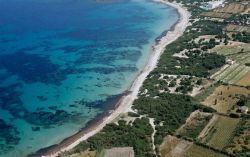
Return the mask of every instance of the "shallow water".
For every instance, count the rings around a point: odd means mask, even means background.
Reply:
[[[45,147],[58,143],[63,139],[75,133],[87,123],[105,110],[105,104],[117,98],[128,89],[136,76],[146,63],[156,38],[165,31],[170,29],[178,19],[178,15],[175,9],[164,5],[142,0],[119,0],[113,1],[73,0],[0,0],[0,126],[0,157],[21,157]]]

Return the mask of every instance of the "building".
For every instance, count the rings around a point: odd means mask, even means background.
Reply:
[[[133,147],[117,147],[115,148],[107,149],[106,148],[104,157],[133,157],[135,156],[134,152]]]
[[[230,59],[227,59],[226,62],[227,64],[231,65],[235,63],[235,61]]]
[[[225,0],[221,0],[217,1],[213,1],[201,3],[203,4],[199,7],[206,10],[211,10],[221,6],[223,6]]]
[[[242,113],[247,113],[249,110],[247,106],[241,106],[237,109]]]

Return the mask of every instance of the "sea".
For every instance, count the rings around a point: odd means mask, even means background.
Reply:
[[[37,151],[42,148],[51,146],[76,133],[113,105],[128,89],[146,64],[152,51],[152,46],[156,43],[156,39],[166,34],[178,20],[179,16],[175,8],[148,0],[0,0],[0,157],[24,157]]]

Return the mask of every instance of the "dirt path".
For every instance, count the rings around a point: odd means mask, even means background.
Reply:
[[[193,120],[191,119],[194,119],[197,115],[198,114],[201,112],[199,110],[195,110],[197,111],[192,112],[188,118],[187,118],[185,123],[176,130],[176,134],[178,134],[182,131],[185,126],[185,125],[191,121]]]
[[[173,157],[178,156],[182,156],[183,153],[189,149],[192,145],[192,143],[188,141],[182,140],[177,144],[177,145],[171,152],[171,153]]]
[[[198,138],[199,139],[203,140],[203,139],[209,132],[214,124],[215,124],[219,117],[220,116],[216,114],[215,113],[209,122],[199,135]]]
[[[156,155],[155,146],[154,142],[155,144],[154,140],[155,142],[154,138],[156,131],[155,127],[154,120],[155,119],[151,118],[149,120],[151,127],[152,125],[153,131],[153,132],[151,136],[152,144],[153,153]]]

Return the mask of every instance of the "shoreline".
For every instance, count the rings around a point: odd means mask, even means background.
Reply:
[[[67,138],[58,144],[42,149],[41,149],[33,155],[29,155],[29,157],[35,157],[39,156],[48,157],[56,157],[59,153],[73,149],[76,146],[82,141],[86,140],[90,137],[93,136],[102,130],[102,128],[106,126],[106,124],[110,123],[120,115],[120,114],[132,111],[132,105],[137,96],[141,86],[142,86],[144,81],[150,72],[156,67],[161,55],[164,51],[166,46],[174,41],[182,35],[188,25],[189,21],[189,17],[190,15],[188,11],[179,4],[175,3],[171,3],[163,0],[152,0],[157,3],[162,3],[175,8],[179,16],[178,20],[170,29],[165,35],[160,37],[156,39],[155,44],[152,48],[152,51],[148,60],[144,68],[138,75],[131,85],[130,87],[118,101],[115,105],[113,109],[103,113],[95,120],[89,123],[88,127],[85,127],[78,132],[74,135]]]

